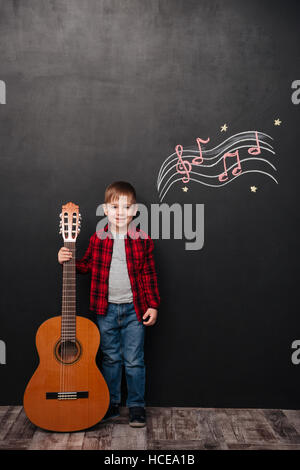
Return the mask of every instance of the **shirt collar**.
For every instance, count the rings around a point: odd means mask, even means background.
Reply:
[[[139,230],[134,224],[130,223],[128,228],[126,234],[124,234],[124,238],[137,238],[139,235]],[[114,235],[111,230],[108,230],[108,223],[107,223],[104,228],[104,231],[107,232],[108,236],[107,234],[108,237],[113,239],[115,238]]]

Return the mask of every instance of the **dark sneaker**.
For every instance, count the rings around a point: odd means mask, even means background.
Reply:
[[[145,411],[144,407],[130,407],[129,410],[129,425],[133,427],[144,427],[146,424],[146,420]]]
[[[104,422],[112,418],[120,416],[119,407],[119,406],[114,404],[110,404],[108,409],[104,417],[102,418],[101,422]]]

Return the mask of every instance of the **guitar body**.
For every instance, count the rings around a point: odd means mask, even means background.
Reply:
[[[67,432],[82,430],[90,427],[101,421],[108,408],[110,399],[108,387],[96,364],[96,356],[100,343],[100,334],[98,328],[92,321],[80,316],[76,316],[76,342],[68,341],[62,343],[61,334],[61,315],[47,320],[39,327],[36,336],[36,345],[40,360],[39,365],[27,386],[24,395],[24,409],[31,422],[41,428],[52,431]]]

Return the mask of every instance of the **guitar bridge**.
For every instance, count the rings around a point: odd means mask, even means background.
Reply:
[[[81,398],[88,398],[89,392],[87,391],[83,391],[79,392],[46,392],[46,399],[50,399],[67,400],[75,400]]]

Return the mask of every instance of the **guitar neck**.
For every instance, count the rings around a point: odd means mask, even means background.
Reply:
[[[63,263],[63,278],[62,301],[61,336],[63,340],[75,341],[76,337],[76,242],[68,242],[64,241],[64,246],[71,250],[72,254],[72,258],[70,260]]]

